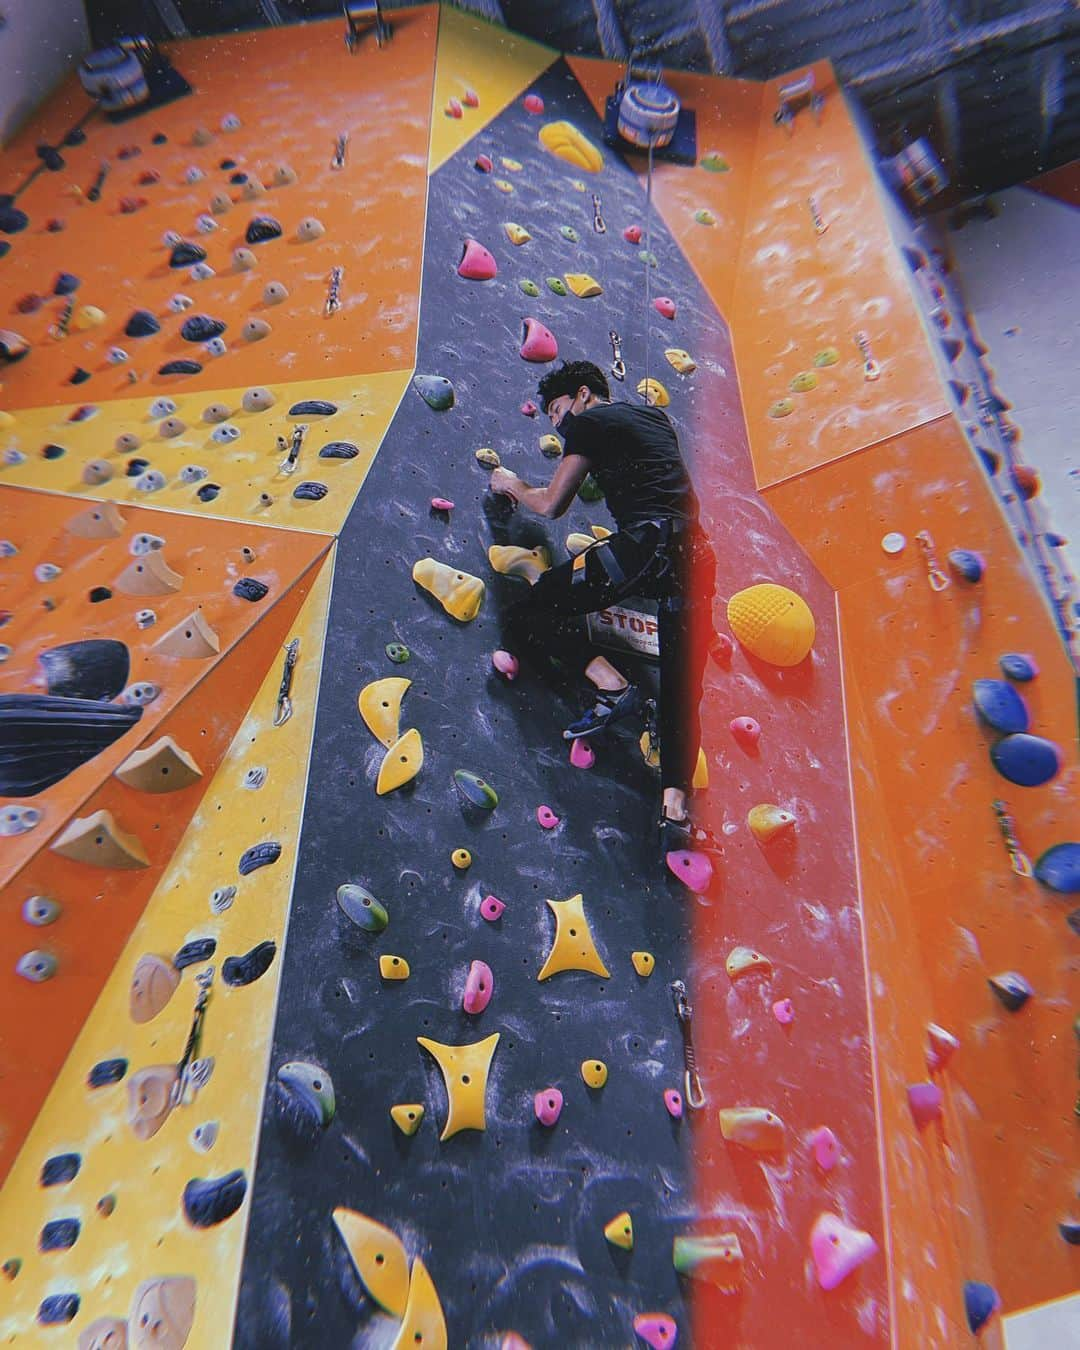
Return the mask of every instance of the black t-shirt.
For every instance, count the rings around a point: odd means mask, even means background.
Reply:
[[[698,502],[680,452],[675,430],[666,414],[657,408],[620,402],[598,404],[579,415],[568,415],[560,425],[566,455],[577,454],[589,461],[590,471],[604,493],[609,510],[620,528],[629,528],[654,519],[698,520]]]

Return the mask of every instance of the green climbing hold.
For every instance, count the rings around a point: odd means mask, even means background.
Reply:
[[[723,173],[730,171],[730,166],[728,162],[722,155],[717,152],[711,152],[703,156],[699,163],[700,167],[705,170],[714,173]]]
[[[639,257],[642,262],[654,269],[658,267],[658,261],[655,254],[648,250],[644,250],[639,253]]]
[[[529,279],[523,279],[519,281],[519,287],[522,292],[531,298],[537,298],[540,294],[540,290],[537,284]]]
[[[554,294],[565,297],[567,294],[567,289],[562,279],[556,276],[549,276],[546,280],[547,286]]]
[[[453,775],[455,786],[466,803],[480,810],[491,811],[498,805],[498,795],[492,786],[484,779],[468,770],[456,769]]]
[[[445,411],[454,406],[455,398],[454,386],[448,378],[436,375],[418,374],[413,378],[413,386],[428,405],[435,411]]]
[[[574,243],[578,242],[579,236],[572,226],[565,225],[560,227],[560,233],[563,238]]]
[[[337,902],[343,913],[356,925],[368,932],[377,933],[382,931],[388,926],[388,913],[383,905],[363,887],[352,883],[345,883],[337,889]]]
[[[411,654],[407,646],[401,643],[396,642],[392,642],[385,645],[385,651],[388,658],[393,662],[397,664],[401,664],[409,660]]]
[[[594,477],[590,474],[583,481],[578,491],[577,495],[580,500],[587,503],[593,503],[604,499],[604,493]]]

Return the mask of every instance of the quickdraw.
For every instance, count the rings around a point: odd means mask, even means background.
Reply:
[[[215,968],[211,966],[195,976],[198,991],[191,1028],[178,1069],[177,1077],[170,1094],[170,1101],[173,1106],[180,1105],[189,1093],[193,1096],[208,1080],[212,1069],[212,1061],[197,1059],[196,1055],[200,1046],[207,1005],[210,997]]]
[[[626,379],[626,367],[622,357],[621,348],[621,338],[616,330],[609,330],[609,338],[612,344],[613,358],[611,369],[612,376],[621,382]]]
[[[335,266],[331,271],[328,283],[328,290],[324,310],[325,316],[330,316],[337,312],[341,307],[340,290],[343,277],[343,267]]]
[[[696,1058],[692,1036],[692,1019],[693,1009],[688,999],[686,987],[682,981],[676,979],[670,986],[675,1008],[675,1013],[682,1034],[684,1062],[684,1101],[689,1108],[695,1110],[702,1109],[706,1104],[706,1098],[696,1064]]]
[[[292,714],[293,708],[290,696],[295,665],[297,661],[300,642],[298,638],[294,638],[286,645],[284,662],[273,725],[277,727],[288,721]]]

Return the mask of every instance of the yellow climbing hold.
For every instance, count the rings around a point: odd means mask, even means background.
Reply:
[[[592,536],[579,532],[573,532],[565,539],[565,546],[570,556],[576,556],[593,546],[597,541]]]
[[[494,179],[493,182],[495,187],[500,191],[507,194],[514,193],[513,185],[508,181],[504,179]]]
[[[579,168],[591,173],[598,173],[603,168],[603,160],[600,152],[576,126],[566,120],[545,124],[537,134],[540,142],[548,152]]]
[[[439,600],[446,612],[461,622],[468,622],[475,618],[479,612],[484,596],[485,586],[482,580],[470,574],[459,571],[431,558],[423,558],[413,566],[412,577],[415,582]]]
[[[590,274],[565,274],[564,279],[567,286],[577,298],[591,298],[603,294],[603,288]]]
[[[380,767],[376,785],[376,795],[384,795],[404,785],[416,777],[422,768],[424,756],[422,742],[419,731],[414,728],[409,730],[388,749]]]
[[[397,677],[387,677],[368,684],[361,690],[358,700],[358,707],[361,716],[370,731],[387,748],[391,748],[400,737],[400,716],[402,700],[411,683],[408,679]]]
[[[524,579],[531,585],[535,584],[541,575],[550,569],[551,563],[546,550],[541,547],[531,549],[510,545],[491,545],[488,551],[488,558],[491,566],[497,573]]]
[[[776,419],[783,418],[789,416],[794,410],[794,402],[789,398],[783,398],[773,403],[768,410],[768,417]]]
[[[444,1141],[459,1131],[466,1129],[484,1130],[486,1124],[485,1099],[488,1076],[492,1059],[500,1037],[498,1032],[481,1041],[459,1046],[446,1045],[426,1037],[417,1037],[417,1042],[433,1056],[442,1072],[448,1100],[448,1116],[440,1138]]]
[[[634,1242],[632,1220],[630,1214],[625,1211],[611,1219],[604,1229],[604,1235],[607,1241],[613,1245],[627,1251],[632,1250]]]
[[[583,897],[580,893],[564,901],[545,900],[555,917],[556,931],[551,949],[537,979],[542,982],[555,974],[572,970],[580,970],[608,979],[609,972],[597,952],[583,909]]]
[[[655,769],[660,768],[660,757],[658,744],[651,741],[648,731],[643,731],[639,743],[642,756],[648,766]]]
[[[405,958],[389,954],[384,954],[379,957],[379,968],[381,977],[388,981],[405,981],[411,974],[409,964]]]
[[[606,1064],[602,1061],[596,1059],[583,1061],[580,1067],[581,1076],[587,1086],[594,1089],[600,1089],[607,1083],[608,1071]]]
[[[504,222],[504,230],[510,242],[516,246],[520,246],[531,240],[531,236],[527,229],[515,222]]]
[[[724,1139],[757,1152],[777,1152],[783,1150],[785,1143],[785,1127],[783,1121],[774,1113],[768,1109],[756,1107],[740,1107],[719,1110],[718,1115],[722,1134]]]
[[[727,617],[733,635],[753,655],[771,664],[787,667],[799,664],[811,650],[815,637],[815,624],[810,608],[800,596],[786,587],[772,583],[761,583],[737,592],[727,603]]]
[[[76,331],[85,331],[99,326],[105,322],[106,318],[105,312],[96,306],[86,305],[79,308],[73,317],[72,326]]]
[[[754,973],[769,975],[773,968],[771,960],[753,949],[743,946],[737,946],[731,951],[726,959],[725,968],[730,979],[735,980],[744,975]]]
[[[371,1298],[388,1313],[396,1317],[404,1316],[408,1300],[410,1286],[407,1255],[401,1242],[392,1231],[363,1214],[340,1206],[333,1211],[333,1219],[357,1274]]]
[[[558,458],[562,453],[562,444],[558,437],[552,434],[544,434],[539,439],[539,447],[543,455],[548,458]]]
[[[671,366],[680,374],[687,375],[697,369],[697,364],[687,351],[683,349],[669,348],[665,350],[665,356]]]
[[[775,804],[764,803],[753,806],[748,813],[747,823],[752,833],[759,842],[766,843],[785,831],[793,829],[796,823],[796,817]]]
[[[641,380],[636,388],[639,396],[643,397],[649,406],[665,407],[670,404],[670,396],[666,388],[660,381],[650,378]]]
[[[522,163],[510,157],[500,157],[500,165],[508,172],[520,172],[523,167]]]
[[[397,1335],[390,1350],[447,1350],[448,1340],[445,1320],[436,1289],[422,1260],[417,1257],[413,1263],[407,1303]]]
[[[586,184],[581,179],[571,180],[571,187],[575,190],[583,193],[588,190]]]
[[[636,951],[631,954],[631,959],[635,970],[640,977],[647,978],[651,975],[655,967],[655,959],[651,953],[646,951]]]
[[[612,531],[602,525],[592,524],[589,529],[596,540],[601,540],[611,536]]]
[[[698,791],[707,789],[709,785],[708,764],[703,749],[699,747],[699,751],[692,782],[693,789]]]
[[[423,1119],[425,1112],[425,1108],[422,1104],[415,1103],[411,1104],[397,1104],[390,1107],[390,1115],[395,1124],[404,1135],[411,1137],[416,1133]]]
[[[817,383],[817,376],[811,371],[803,371],[795,375],[790,382],[790,387],[793,392],[800,393],[808,392],[816,387]]]
[[[475,458],[483,467],[494,469],[500,467],[501,461],[496,451],[487,447],[482,447],[475,452]]]
[[[473,859],[471,854],[466,848],[456,848],[451,855],[451,860],[454,867],[458,870],[465,871],[471,864]]]

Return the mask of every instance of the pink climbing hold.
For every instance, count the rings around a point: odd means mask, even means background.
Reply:
[[[786,998],[773,1003],[772,1010],[774,1016],[778,1023],[782,1025],[789,1025],[794,1019],[794,1007],[791,998]]]
[[[523,100],[523,105],[526,111],[533,115],[541,115],[544,111],[544,101],[539,95],[533,94],[527,94]]]
[[[543,363],[554,361],[558,355],[558,346],[555,338],[548,328],[535,318],[527,316],[523,321],[523,331],[520,355],[524,360],[536,363]]]
[[[475,1015],[484,1011],[491,999],[494,984],[492,971],[486,963],[480,960],[473,960],[468,973],[463,999],[464,1012]]]
[[[459,100],[455,98],[450,98],[444,110],[446,116],[456,119],[460,119],[463,114],[462,106]]]
[[[549,1088],[537,1093],[534,1098],[534,1109],[537,1120],[544,1126],[551,1127],[558,1121],[563,1105],[563,1095],[558,1088]]]
[[[666,863],[671,872],[693,892],[700,894],[707,890],[713,875],[712,865],[707,855],[695,851],[679,850],[670,852],[666,856]]]
[[[570,756],[570,763],[575,767],[585,769],[591,769],[595,763],[595,754],[585,738],[579,738],[571,741]]]
[[[677,1342],[677,1324],[669,1315],[659,1313],[636,1314],[633,1325],[636,1334],[654,1350],[667,1350]]]
[[[927,1028],[928,1043],[927,1056],[927,1065],[931,1073],[944,1069],[960,1046],[959,1040],[951,1033],[937,1024],[930,1023]]]
[[[907,1087],[908,1102],[915,1125],[920,1131],[942,1117],[944,1095],[940,1087],[932,1083],[917,1083]]]
[[[500,899],[493,895],[487,895],[481,903],[480,908],[481,915],[487,922],[496,922],[505,911],[507,905]]]
[[[850,1227],[833,1214],[821,1213],[814,1224],[810,1236],[811,1251],[819,1283],[824,1290],[832,1290],[878,1251],[878,1245],[868,1233]]]
[[[496,650],[492,655],[492,664],[495,670],[504,676],[508,681],[512,681],[517,677],[519,670],[519,664],[517,658],[510,653],[503,650]]]
[[[520,410],[522,414],[528,417],[533,418],[537,417],[539,413],[539,408],[537,404],[531,400],[529,400],[522,404]]]
[[[639,243],[642,237],[642,231],[640,227],[636,225],[630,225],[624,229],[623,234],[624,239],[628,242],[635,245]]]
[[[761,728],[759,723],[753,718],[746,716],[734,718],[730,723],[730,729],[735,740],[744,748],[749,750],[756,747],[761,735]]]
[[[479,154],[474,162],[474,168],[479,172],[487,174],[493,172],[493,162],[490,157],[485,154]]]
[[[681,1119],[683,1115],[683,1099],[681,1093],[675,1089],[666,1089],[663,1094],[663,1098],[665,1106],[670,1116],[674,1119]]]
[[[441,497],[433,497],[430,504],[432,509],[438,511],[448,512],[454,509],[454,502],[448,499]]]
[[[560,822],[560,818],[546,805],[541,804],[536,810],[536,818],[541,827],[547,830],[553,830]]]
[[[470,88],[465,91],[462,101],[464,105],[470,108],[478,108],[480,105],[479,94],[473,89]]]
[[[497,276],[498,268],[495,258],[486,247],[471,237],[466,237],[462,257],[457,269],[459,275],[468,280],[489,280]]]
[[[529,1343],[523,1338],[515,1332],[508,1332],[503,1337],[500,1343],[499,1350],[531,1350]]]
[[[654,299],[653,306],[661,316],[673,321],[676,314],[676,307],[675,302],[670,298],[665,296],[661,296]]]
[[[830,1128],[822,1126],[814,1130],[810,1138],[810,1143],[815,1161],[822,1170],[828,1172],[834,1169],[840,1159],[840,1146],[838,1138]]]

